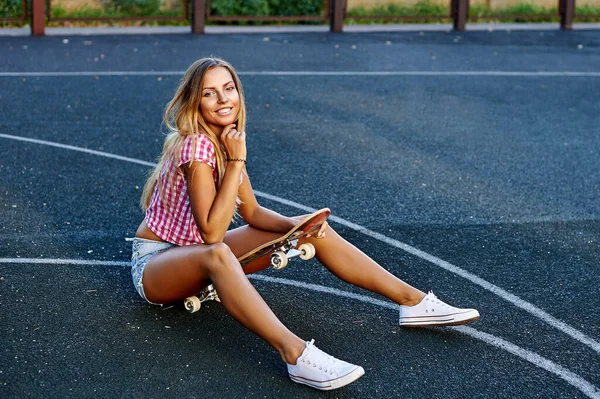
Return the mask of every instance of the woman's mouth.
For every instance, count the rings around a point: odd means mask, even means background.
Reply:
[[[225,108],[222,108],[216,111],[215,112],[220,115],[225,116],[223,115],[227,115],[231,113],[233,108],[229,107]]]

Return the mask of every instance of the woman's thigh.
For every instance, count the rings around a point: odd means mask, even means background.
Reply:
[[[283,236],[284,234],[260,230],[250,226],[243,226],[227,232],[224,241],[229,247],[237,258],[268,242]],[[248,274],[254,273],[265,269],[269,267],[269,257],[262,257],[248,264],[243,267],[245,273]]]
[[[152,257],[146,266],[143,273],[143,285],[146,298],[151,302],[164,304],[173,302],[187,297],[196,294],[210,283],[210,274],[209,267],[218,259],[215,255],[215,246],[211,245],[198,244],[171,248]]]
[[[235,256],[239,257],[252,250],[266,243],[284,235],[284,234],[260,230],[247,225],[228,231],[224,239],[224,243],[227,244]]]

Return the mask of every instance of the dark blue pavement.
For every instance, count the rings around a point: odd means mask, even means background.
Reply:
[[[0,397],[290,397],[391,398],[600,397],[600,250],[600,157],[600,50],[599,32],[425,32],[242,34],[195,36],[184,35],[0,37],[0,358]],[[144,304],[133,290],[128,268],[129,242],[142,216],[137,204],[149,166],[16,138],[36,139],[151,162],[161,153],[161,114],[188,64],[207,54],[220,56],[232,62],[242,74],[248,105],[249,172],[255,189],[277,198],[258,197],[263,204],[288,215],[306,212],[285,200],[313,208],[329,207],[341,220],[332,227],[399,277],[456,305],[478,307],[483,317],[467,329],[439,328],[405,330],[397,327],[397,312],[376,302],[381,298],[336,280],[315,262],[293,262],[283,271],[266,271],[251,281],[291,330],[337,356],[364,366],[366,375],[345,389],[324,393],[290,382],[278,354],[231,319],[218,303],[211,303],[193,316],[177,309],[164,310]],[[362,301],[343,296],[336,289],[359,295]]]

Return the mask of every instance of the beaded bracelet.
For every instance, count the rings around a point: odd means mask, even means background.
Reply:
[[[228,162],[244,162],[242,163],[247,164],[247,161],[244,159],[239,158],[229,159],[229,158],[225,160]]]

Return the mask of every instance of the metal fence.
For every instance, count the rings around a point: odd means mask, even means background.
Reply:
[[[448,12],[437,15],[348,15],[346,0],[323,0],[321,11],[318,15],[220,15],[212,13],[211,0],[181,0],[183,12],[179,15],[167,16],[134,16],[96,17],[92,16],[70,17],[52,17],[52,0],[29,0],[32,6],[28,8],[28,0],[22,0],[22,12],[20,17],[0,17],[0,23],[30,23],[32,36],[44,35],[46,24],[53,23],[131,21],[179,21],[191,24],[193,34],[203,34],[207,23],[299,22],[329,23],[330,31],[335,32],[343,32],[344,21],[395,21],[402,22],[407,20],[416,21],[452,21],[455,30],[465,31],[467,21],[476,21],[481,19],[500,18],[560,18],[560,29],[572,29],[572,24],[575,18],[575,0],[558,0],[558,15],[536,15],[517,14],[489,15],[482,17],[469,14],[469,0],[450,0],[448,7]],[[586,20],[592,18],[600,18],[600,15],[596,16],[585,15],[576,18],[579,20]]]

